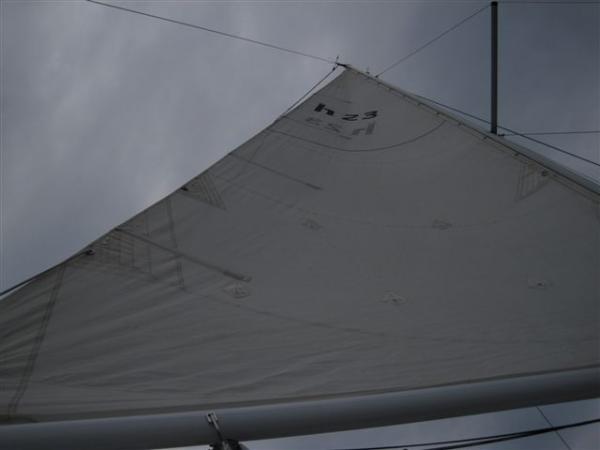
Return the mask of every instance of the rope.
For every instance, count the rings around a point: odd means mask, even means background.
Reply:
[[[277,50],[293,54],[310,58],[332,64],[337,64],[334,60],[283,47],[265,42],[225,32],[194,24],[160,16],[124,7],[100,2],[95,0],[85,0],[88,2],[114,9],[136,14],[171,23],[200,30],[235,39],[240,40],[258,45]]]
[[[463,24],[483,11],[489,7],[489,5],[485,5],[485,6],[479,9],[470,15],[466,17],[451,27],[416,49],[411,52],[394,63],[386,68],[375,76],[378,77],[384,73],[392,69],[398,65],[416,54],[427,47],[443,37]]]

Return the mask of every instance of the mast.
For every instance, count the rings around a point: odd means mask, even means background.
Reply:
[[[490,101],[491,109],[491,125],[490,132],[493,134],[497,134],[497,121],[498,105],[497,101],[498,93],[498,1],[492,1],[491,4],[491,97]]]

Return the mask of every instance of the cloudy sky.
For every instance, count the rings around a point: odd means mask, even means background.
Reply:
[[[0,276],[0,290],[6,289],[73,254],[91,241],[169,193],[265,127],[332,68],[328,64],[81,1],[1,1]],[[224,2],[177,1],[123,2],[116,4],[233,33],[352,64],[375,74],[481,7],[486,1]],[[600,6],[576,4],[508,4],[500,4],[500,125],[527,132],[600,130]],[[489,118],[489,9],[382,76],[383,80],[485,118]],[[538,137],[586,158],[600,161],[599,134]],[[599,168],[537,146],[533,147],[590,177],[600,180]],[[599,430],[573,432],[572,448],[585,448]],[[457,425],[436,425],[439,435],[428,429],[425,436],[447,438]],[[579,407],[553,409],[556,419],[567,421]],[[543,426],[538,412],[528,411],[532,426]],[[538,448],[565,448],[555,435],[553,443]],[[504,430],[522,420],[509,415]],[[401,438],[423,438],[403,429]],[[585,406],[599,416],[597,401]],[[460,426],[480,430],[468,420]],[[368,434],[369,442],[385,433]],[[287,441],[286,448],[303,448]],[[255,448],[276,448],[267,443]],[[584,436],[580,447],[576,436]],[[501,428],[487,427],[491,433]]]

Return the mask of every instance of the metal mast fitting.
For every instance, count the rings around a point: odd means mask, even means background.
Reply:
[[[224,437],[220,429],[217,414],[213,412],[209,412],[206,416],[207,421],[209,425],[213,427],[218,437],[218,441],[210,444],[211,450],[247,450],[246,447],[241,445],[238,441],[224,438]]]

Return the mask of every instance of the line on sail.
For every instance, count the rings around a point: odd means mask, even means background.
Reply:
[[[309,129],[318,131],[340,139],[348,140],[352,138],[342,135],[330,130],[319,127],[297,119],[295,119],[289,116],[285,116],[281,118],[294,122]]]
[[[226,156],[229,156],[238,159],[247,163],[248,164],[258,167],[275,174],[290,180],[304,185],[310,188],[317,190],[322,190],[323,188],[306,181],[297,178],[284,173],[277,170],[261,164],[244,158],[239,156],[234,153],[231,153]]]
[[[324,159],[328,162],[341,162],[346,164],[350,164],[362,166],[373,165],[383,165],[390,167],[394,164],[402,164],[408,161],[416,161],[433,157],[439,153],[446,150],[444,147],[440,146],[433,150],[430,147],[427,152],[419,152],[418,154],[410,156],[406,156],[406,151],[391,153],[389,158],[384,156],[385,159],[376,159],[372,158],[359,160],[351,156],[336,155],[335,157],[330,153],[326,153],[315,147],[306,143],[297,142],[295,147]],[[279,149],[286,150],[287,146],[280,146]],[[403,155],[398,158],[394,158],[393,155]]]
[[[146,252],[148,264],[148,272],[152,277],[153,275],[153,270],[152,257],[151,246],[147,245],[149,246],[146,246]],[[144,216],[144,233],[146,237],[150,238],[150,233],[148,215],[148,210],[147,210],[143,212]]]
[[[293,315],[265,309],[253,306],[247,303],[241,303],[236,301],[223,298],[218,298],[211,294],[204,294],[199,296],[205,300],[218,305],[226,305],[230,307],[250,312],[257,315],[313,327],[320,329],[327,329],[345,333],[355,334],[386,339],[392,338],[396,339],[400,338],[412,342],[417,342],[421,341],[434,342],[449,343],[457,345],[477,343],[482,342],[493,345],[509,345],[522,344],[525,342],[533,344],[547,344],[556,342],[543,339],[516,339],[502,340],[485,338],[480,336],[472,338],[462,338],[451,336],[416,335],[408,334],[395,335],[387,332],[373,329],[366,329],[321,321],[308,318],[298,317]],[[590,337],[582,340],[574,340],[574,342],[583,342],[597,339],[594,337]]]
[[[462,338],[451,336],[418,335],[408,334],[391,334],[387,332],[373,329],[365,329],[315,320],[260,308],[252,306],[246,303],[243,304],[232,300],[217,298],[211,295],[201,295],[201,298],[215,304],[222,305],[224,304],[231,307],[254,313],[260,316],[267,317],[321,329],[327,329],[347,333],[386,339],[392,338],[397,339],[402,339],[412,342],[417,342],[421,341],[447,343],[459,345],[478,343],[485,343],[491,345],[508,345],[512,346],[527,343],[539,345],[545,345],[556,342],[544,339],[514,339],[502,340],[485,338],[480,336],[469,338]],[[583,342],[596,340],[595,336],[580,340],[573,340],[573,342]],[[567,342],[563,340],[560,342]]]
[[[114,230],[123,233],[141,241],[154,246],[158,248],[174,255],[188,260],[202,266],[220,273],[230,278],[247,282],[251,281],[252,277],[231,271],[214,264],[205,261],[183,252],[178,249],[174,249],[163,245],[156,242],[143,236],[138,235],[125,229],[119,227]]]
[[[259,152],[263,147],[269,135],[264,130],[256,136],[257,141],[258,139],[259,135],[261,139],[259,143],[251,150],[247,153],[251,153],[245,158],[248,160],[253,161]],[[240,169],[235,178],[239,178],[246,173],[250,169],[250,165],[242,165]],[[226,160],[223,157],[222,161]],[[232,154],[235,150],[231,152]]]
[[[58,268],[55,281],[47,304],[46,305],[40,326],[36,335],[35,335],[31,350],[27,359],[27,363],[17,388],[13,396],[8,405],[7,413],[8,417],[15,416],[18,406],[26,390],[33,372],[39,351],[45,337],[46,330],[54,308],[63,279],[66,266],[65,262]]]
[[[392,223],[378,222],[360,217],[348,216],[327,211],[320,211],[298,206],[295,203],[289,202],[249,187],[232,179],[218,175],[214,176],[219,179],[255,196],[290,209],[300,212],[304,214],[320,216],[339,221],[365,226],[371,226],[389,229],[407,229],[420,230],[435,229],[436,222],[420,224],[400,223]],[[521,214],[511,216],[511,215],[485,219],[480,222],[468,223],[452,223],[452,228],[459,231],[472,229],[476,229],[482,227],[493,226],[508,221],[521,219],[536,213],[536,210],[531,210]]]
[[[169,232],[173,247],[176,251],[178,248],[177,240],[176,238],[174,224],[172,209],[171,201],[170,197],[167,197],[165,203],[169,226]],[[182,265],[179,256],[176,256],[175,262],[178,278],[179,283],[182,288],[185,288]]]
[[[279,134],[316,145],[344,152],[352,153],[371,152],[387,150],[405,145],[419,140],[433,133],[443,126],[446,122],[442,121],[431,129],[415,137],[405,141],[387,146],[371,148],[353,149],[347,149],[322,143],[308,139],[285,132],[277,130],[269,130],[269,132]]]

